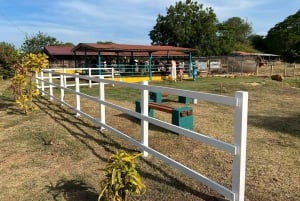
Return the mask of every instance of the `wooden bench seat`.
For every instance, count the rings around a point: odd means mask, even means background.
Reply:
[[[153,102],[149,102],[148,105],[148,114],[149,116],[154,117],[154,110],[156,110],[172,114],[172,124],[185,128],[193,130],[193,114],[192,109],[191,107],[183,106],[185,107],[175,108],[170,106],[157,103]],[[141,111],[141,105],[140,101],[136,101],[136,104],[135,111],[140,113]]]

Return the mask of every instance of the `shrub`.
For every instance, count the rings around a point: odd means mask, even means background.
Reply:
[[[106,201],[110,200],[117,201],[129,201],[130,196],[139,195],[145,192],[146,188],[141,179],[141,178],[136,169],[136,164],[135,159],[142,155],[137,153],[135,154],[129,154],[125,152],[120,152],[116,154],[113,154],[110,158],[109,162],[104,170],[105,172],[105,179],[101,181],[100,185],[102,189],[98,197],[98,201]]]
[[[12,80],[12,84],[11,84],[10,88],[13,92],[15,99],[16,103],[22,108],[25,114],[30,110],[34,109],[32,101],[33,97],[34,97],[38,96],[39,92],[36,85],[34,77],[36,73],[40,72],[40,71],[48,66],[48,62],[47,57],[45,54],[38,53],[40,54],[34,54],[30,53],[30,54],[24,56],[22,60],[22,63],[19,63],[15,65],[15,75]]]

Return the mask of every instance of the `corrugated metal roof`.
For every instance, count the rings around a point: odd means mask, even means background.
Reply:
[[[72,49],[74,50],[72,51],[87,51],[92,52],[94,51],[107,52],[111,51],[116,52],[148,52],[165,51],[169,51],[188,52],[193,51],[196,49],[179,47],[170,46],[166,46],[146,45],[138,45],[118,44],[107,44],[87,43],[80,43]]]
[[[98,51],[103,56],[131,56],[148,57],[149,52],[153,52],[153,56],[157,57],[166,56],[186,56],[188,55],[184,52],[188,49],[189,51],[192,49],[187,48],[181,48],[169,46],[152,46],[130,45],[111,44],[107,45],[99,44],[95,44],[90,46],[86,53],[88,55],[98,55]],[[66,46],[45,46],[44,51],[47,55],[52,56],[74,56],[74,47]],[[87,46],[83,45],[77,49],[75,53],[80,56],[85,55],[84,49]],[[129,49],[133,47],[136,49]],[[99,47],[101,50],[100,52]]]
[[[72,52],[73,47],[71,46],[61,46],[49,45],[51,46],[46,46],[44,47],[44,51],[47,55],[54,56],[73,56],[74,54],[73,50]],[[85,52],[79,51],[75,53],[77,54],[75,55],[85,55]],[[97,53],[95,52],[89,52],[86,54],[91,55],[97,55]]]

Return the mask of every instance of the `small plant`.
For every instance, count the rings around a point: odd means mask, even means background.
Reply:
[[[102,189],[98,197],[98,201],[128,201],[130,196],[136,195],[140,195],[145,192],[146,188],[141,179],[141,178],[136,169],[136,165],[135,161],[137,157],[142,155],[139,153],[133,154],[129,154],[125,152],[120,152],[116,154],[113,154],[110,158],[109,162],[104,170],[106,178],[101,181],[100,185]]]

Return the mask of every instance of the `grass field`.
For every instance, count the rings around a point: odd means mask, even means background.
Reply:
[[[0,81],[0,200],[6,201],[15,200],[60,200],[77,201],[96,200],[99,190],[99,182],[103,177],[103,170],[110,155],[120,150],[131,152],[138,151],[135,147],[120,139],[108,132],[100,132],[99,127],[82,117],[75,117],[74,112],[54,102],[49,101],[46,97],[41,97],[34,101],[38,109],[26,116],[22,115],[14,103],[11,94],[5,89],[9,86],[9,81]],[[258,201],[266,200],[293,201],[299,199],[300,195],[300,77],[287,78],[282,82],[278,82],[262,77],[241,77],[231,78],[209,77],[199,79],[195,81],[170,82],[166,81],[149,83],[151,84],[233,96],[235,91],[242,90],[249,92],[249,102],[247,156],[246,189],[245,200]],[[151,125],[150,138],[149,142],[150,146],[228,187],[231,183],[231,168],[232,156],[182,136],[175,135],[160,128]],[[220,195],[154,158],[150,157],[139,160],[139,171],[147,187],[146,193],[135,200],[208,200],[224,200]],[[232,143],[233,117],[234,110],[228,107],[199,101],[197,105],[193,105],[195,118],[195,130]],[[106,110],[107,123],[137,139],[141,138],[138,120],[111,109]],[[118,87],[107,87],[105,99],[129,108],[134,108],[134,101],[139,97],[139,92]],[[98,106],[93,105],[87,100],[83,100],[81,104],[83,110],[98,116]],[[86,88],[81,90],[89,94],[98,96],[96,88]],[[165,99],[165,103],[176,106],[175,97],[170,96]],[[157,113],[156,117],[170,122],[169,114]],[[65,99],[71,103],[74,99],[72,95],[67,94]]]

